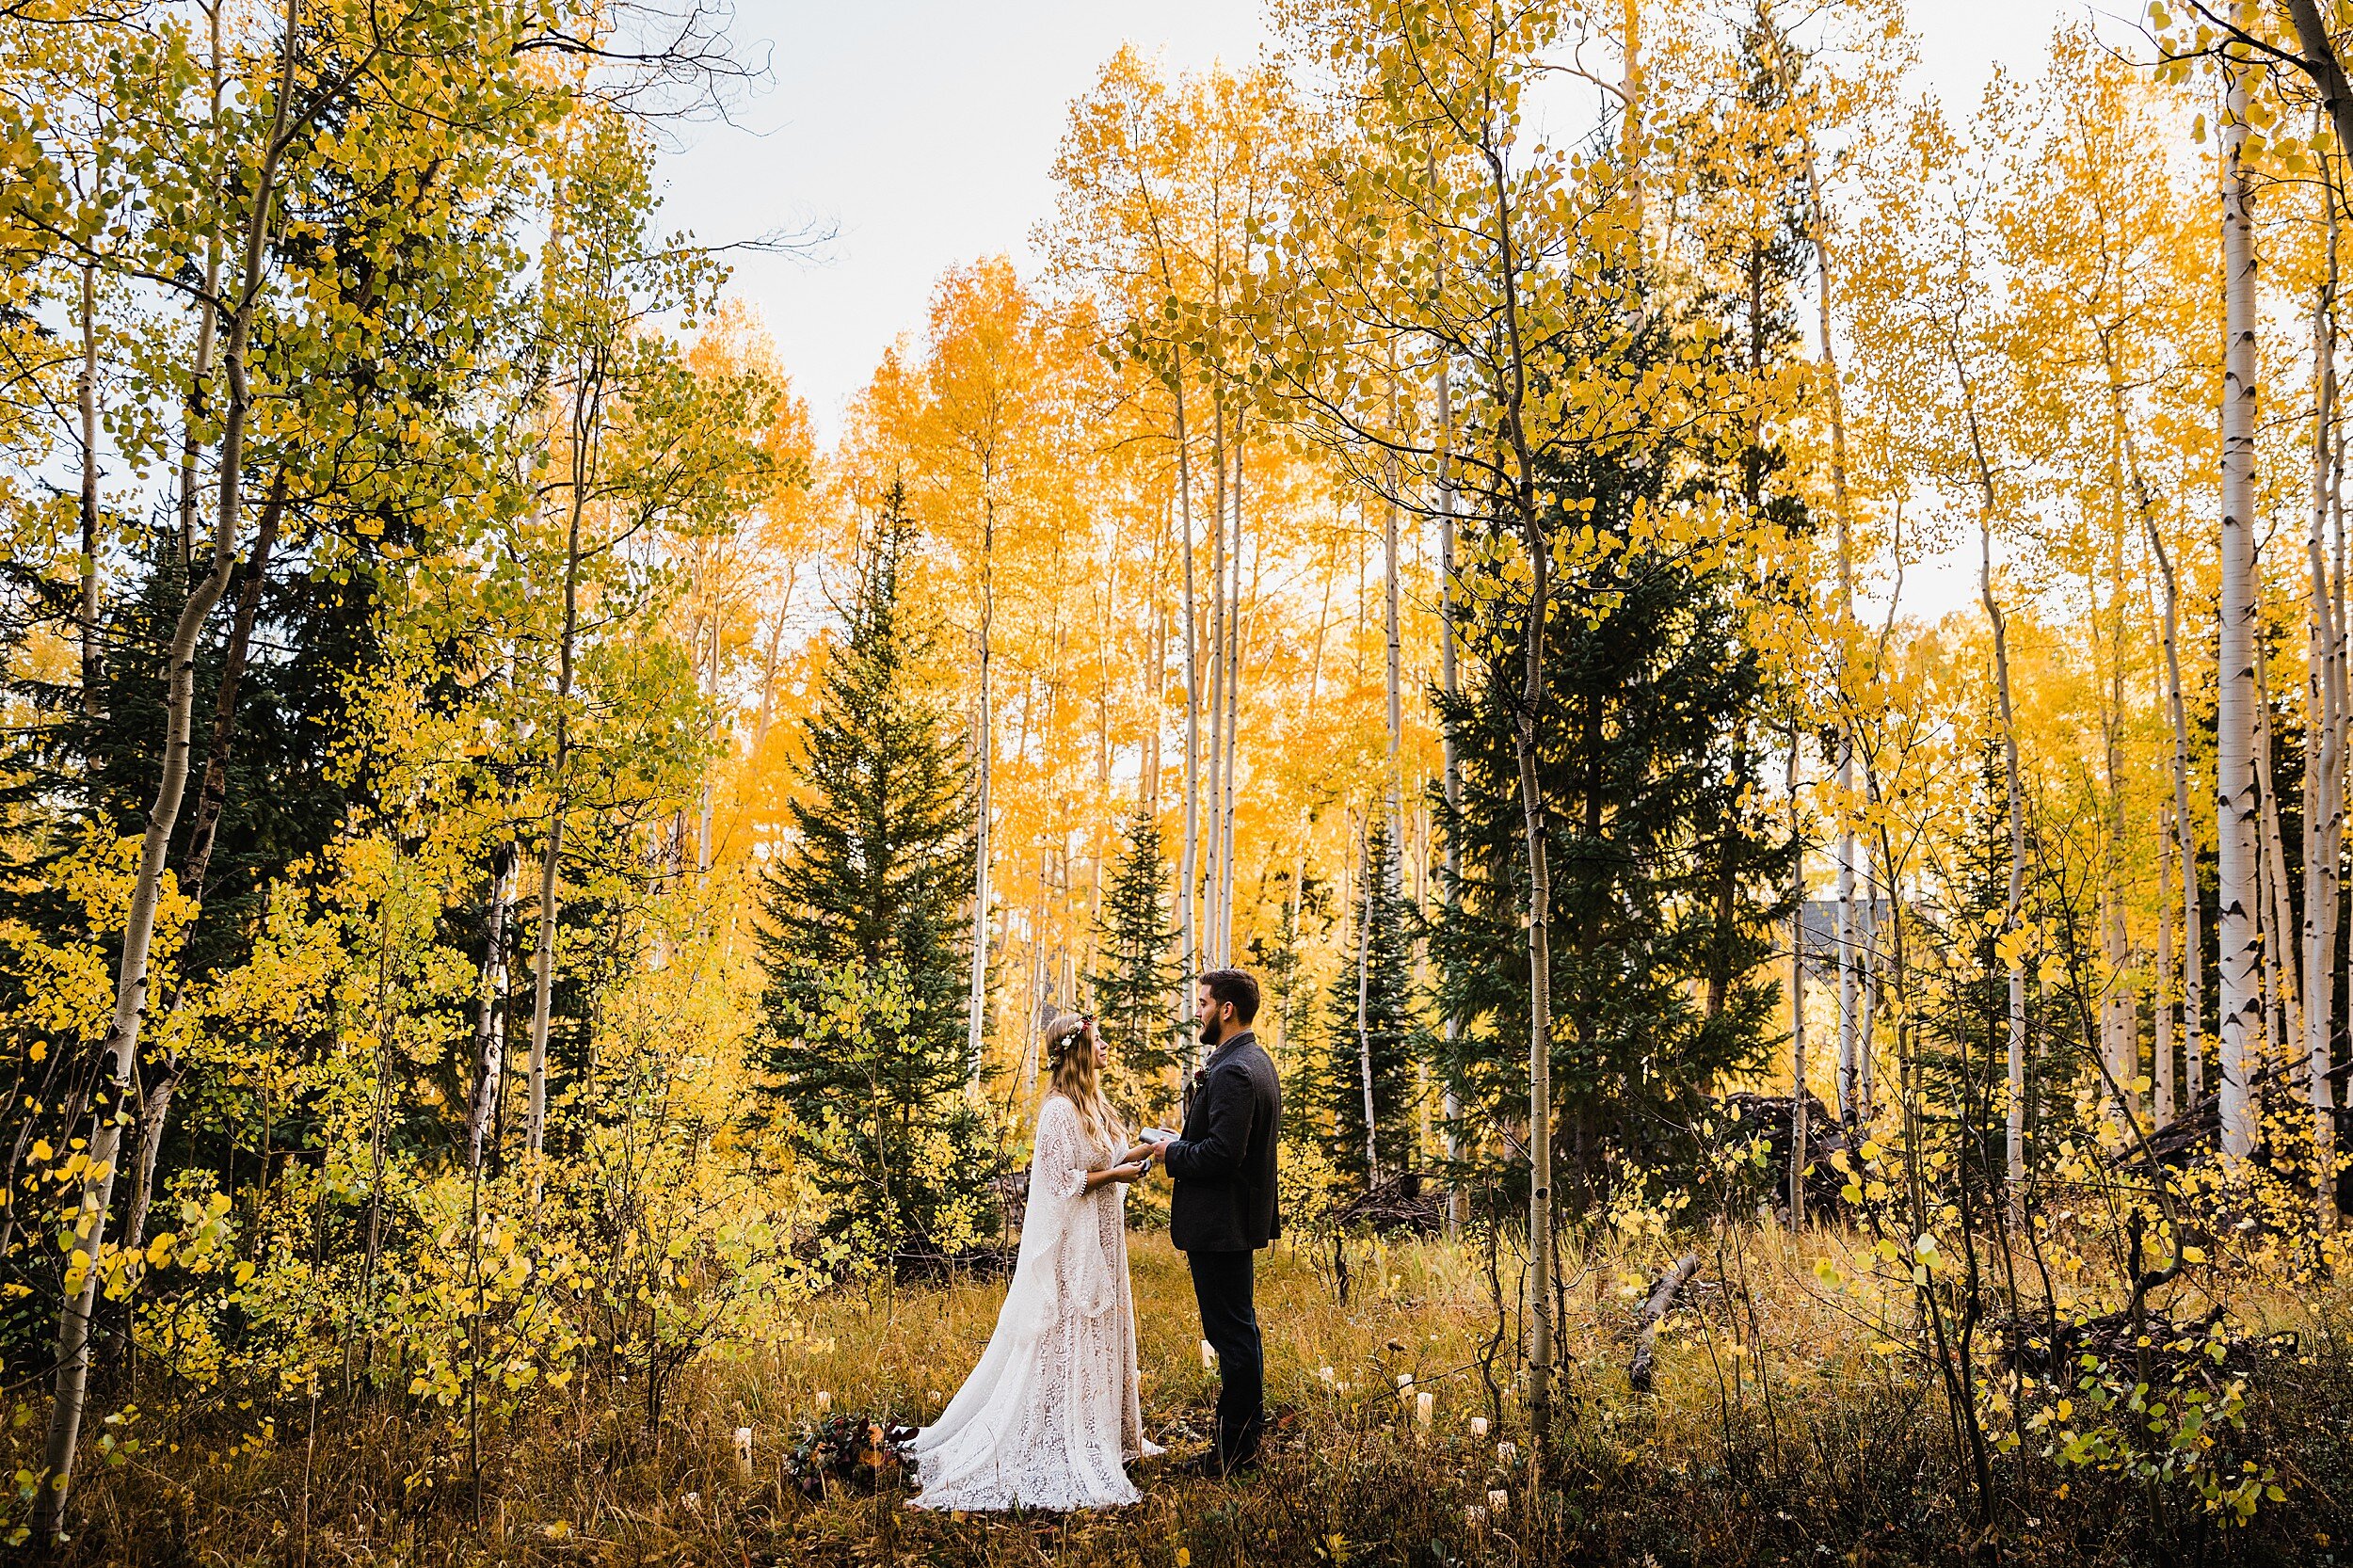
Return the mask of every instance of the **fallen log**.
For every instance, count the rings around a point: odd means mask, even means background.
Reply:
[[[1429,1237],[1441,1231],[1445,1223],[1445,1201],[1442,1190],[1426,1190],[1422,1172],[1408,1170],[1347,1201],[1333,1211],[1328,1224],[1340,1230],[1362,1228],[1384,1234],[1405,1233]]]
[[[1652,1392],[1655,1340],[1659,1326],[1701,1265],[1697,1253],[1685,1255],[1652,1285],[1639,1323],[1635,1349],[1629,1368],[1630,1387],[1637,1393]]]

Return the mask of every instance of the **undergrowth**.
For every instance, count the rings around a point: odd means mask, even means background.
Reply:
[[[1696,1303],[1667,1324],[1654,1396],[1629,1393],[1625,1363],[1646,1258],[1589,1249],[1565,1271],[1565,1414],[1540,1471],[1515,1399],[1479,1369],[1495,1321],[1482,1260],[1467,1248],[1356,1243],[1340,1302],[1328,1246],[1265,1255],[1259,1294],[1279,1434],[1257,1471],[1223,1484],[1170,1477],[1164,1460],[1138,1467],[1144,1502],[1101,1515],[962,1517],[910,1513],[898,1488],[805,1496],[784,1473],[793,1438],[823,1416],[856,1412],[909,1423],[936,1415],[988,1336],[1001,1284],[846,1288],[813,1300],[779,1348],[696,1365],[652,1417],[624,1372],[606,1367],[468,1432],[438,1412],[367,1393],[147,1414],[119,1424],[108,1463],[93,1465],[66,1561],[85,1563],[913,1563],[1209,1568],[1253,1563],[1512,1564],[2268,1563],[2351,1562],[2353,1373],[2334,1336],[2335,1291],[2262,1301],[2265,1328],[2295,1328],[2302,1349],[2249,1380],[2241,1446],[2278,1474],[2283,1497],[2241,1525],[2027,1443],[2000,1461],[1994,1528],[1985,1531],[1938,1391],[1835,1296],[1814,1288],[1811,1264],[1836,1240],[1791,1240],[1770,1228],[1735,1233],[1708,1256]],[[1179,1457],[1198,1448],[1213,1393],[1181,1258],[1151,1233],[1133,1247],[1147,1428]],[[17,1464],[36,1438],[38,1400],[25,1400],[11,1424]],[[749,1474],[739,1460],[737,1428],[753,1434]],[[1411,1396],[1433,1396],[1426,1428]]]

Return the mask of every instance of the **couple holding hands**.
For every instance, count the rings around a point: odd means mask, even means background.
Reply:
[[[1189,1086],[1181,1133],[1145,1132],[1133,1144],[1100,1088],[1106,1051],[1091,1019],[1064,1014],[1046,1031],[1050,1080],[1039,1110],[1018,1260],[994,1333],[978,1364],[936,1422],[920,1430],[906,1447],[922,1489],[910,1506],[965,1511],[1105,1508],[1139,1500],[1124,1464],[1163,1451],[1143,1435],[1124,1214],[1125,1188],[1161,1162],[1173,1179],[1171,1240],[1188,1256],[1205,1339],[1217,1354],[1221,1377],[1215,1446],[1196,1463],[1202,1473],[1222,1476],[1253,1459],[1264,1425],[1261,1342],[1253,1302],[1255,1253],[1279,1233],[1275,1166],[1281,1096],[1273,1064],[1252,1032],[1259,988],[1246,972],[1221,968],[1199,977],[1196,1014],[1206,1061]]]

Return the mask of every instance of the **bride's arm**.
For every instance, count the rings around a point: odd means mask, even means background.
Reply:
[[[1053,1196],[1066,1199],[1092,1192],[1106,1182],[1132,1182],[1143,1175],[1142,1163],[1124,1163],[1105,1168],[1092,1168],[1095,1153],[1083,1136],[1075,1109],[1061,1096],[1048,1096],[1040,1113],[1037,1136],[1038,1175],[1045,1179]]]
[[[1067,1200],[1091,1191],[1095,1185],[1089,1150],[1082,1135],[1075,1109],[1059,1095],[1047,1097],[1039,1112],[1033,1186],[1042,1181],[1049,1196]]]

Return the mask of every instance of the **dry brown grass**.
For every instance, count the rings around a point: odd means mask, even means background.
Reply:
[[[595,1378],[485,1435],[479,1508],[463,1432],[392,1400],[280,1407],[268,1437],[253,1436],[261,1413],[222,1413],[168,1434],[155,1425],[141,1454],[88,1473],[75,1560],[130,1563],[566,1562],[1067,1564],[1094,1568],[1259,1563],[1888,1563],[1964,1560],[1971,1532],[1966,1487],[1939,1400],[1895,1359],[1874,1353],[1855,1300],[1815,1288],[1812,1259],[1774,1231],[1734,1231],[1707,1248],[1704,1279],[1731,1281],[1661,1340],[1657,1398],[1626,1391],[1626,1295],[1657,1261],[1649,1250],[1573,1256],[1564,1341],[1573,1407],[1543,1483],[1497,1460],[1497,1436],[1527,1444],[1515,1406],[1492,1407],[1474,1363],[1493,1320],[1477,1256],[1436,1245],[1353,1250],[1354,1290],[1344,1306],[1304,1251],[1271,1254],[1260,1274],[1271,1401],[1291,1417],[1265,1464],[1224,1486],[1142,1471],[1143,1504],[1102,1515],[961,1518],[909,1514],[891,1493],[802,1498],[780,1474],[785,1450],[825,1390],[834,1408],[920,1421],[951,1395],[992,1328],[1000,1285],[840,1291],[808,1304],[794,1343],[699,1367],[655,1432],[629,1385]],[[2345,1526],[2347,1373],[2325,1357],[2283,1373],[2251,1403],[2255,1431],[2295,1488],[2291,1502],[2232,1532],[2180,1512],[2155,1532],[2146,1494],[2115,1481],[2031,1462],[2007,1472],[1995,1545],[2009,1562],[2330,1561]],[[1195,1443],[1214,1395],[1181,1258],[1149,1233],[1133,1246],[1148,1427],[1181,1452]],[[1428,1433],[1393,1392],[1400,1371],[1436,1397]],[[755,1431],[754,1476],[738,1476],[731,1432]],[[1475,1521],[1491,1486],[1508,1492],[1504,1510]],[[1474,1440],[1469,1418],[1500,1413],[1501,1429]]]

